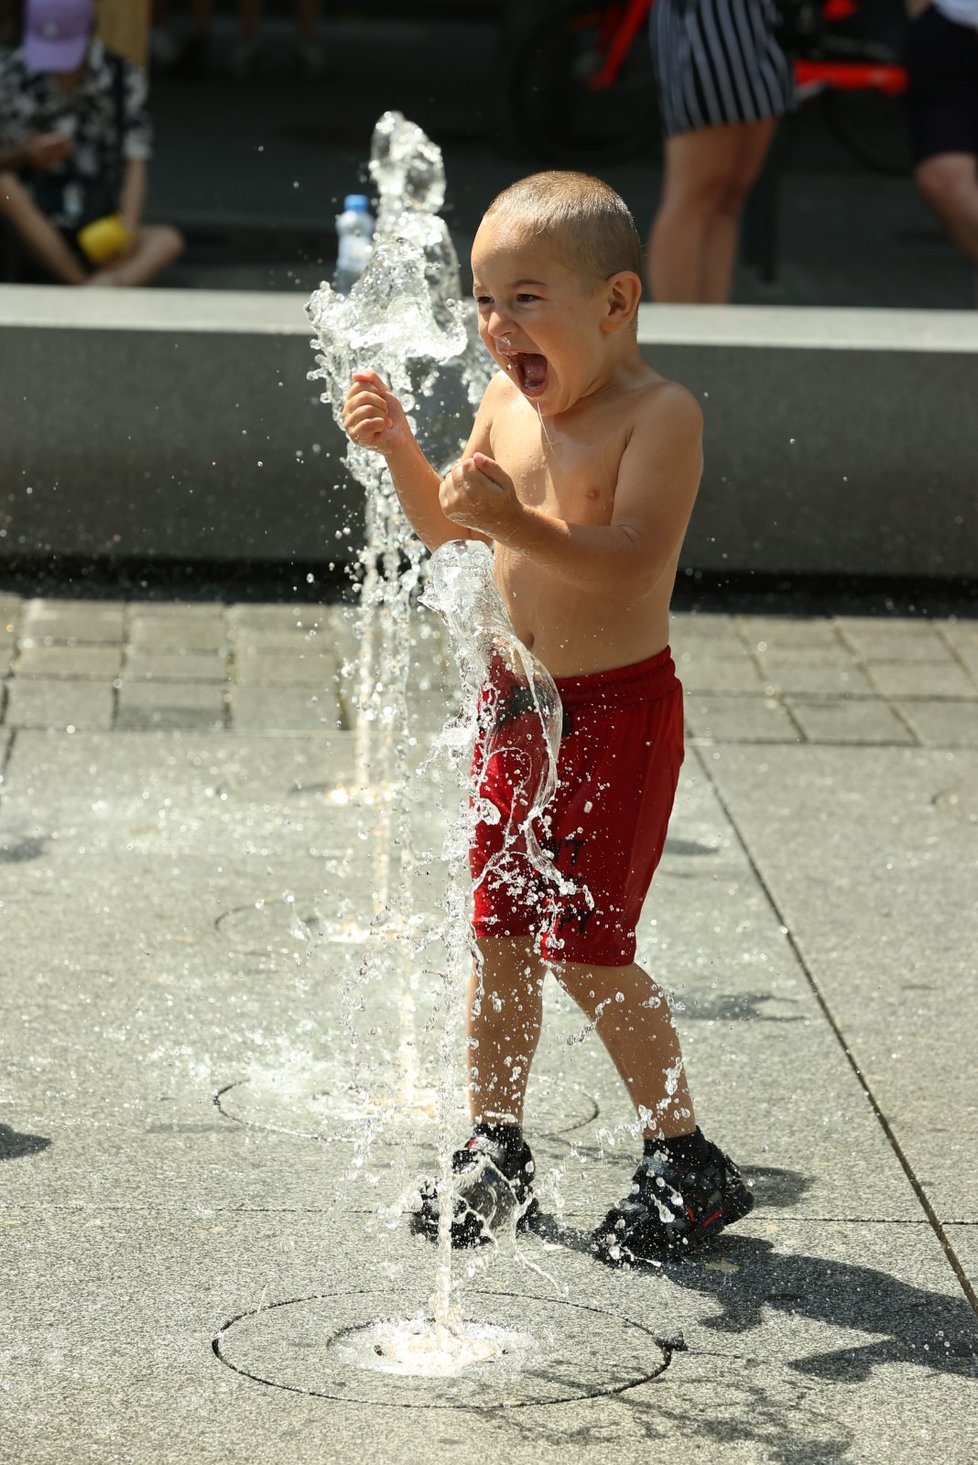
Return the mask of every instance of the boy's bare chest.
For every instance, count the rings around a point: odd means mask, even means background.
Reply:
[[[572,433],[558,431],[541,419],[515,415],[493,425],[493,455],[513,480],[520,501],[574,523],[608,523],[611,517],[619,464],[625,443],[620,432],[604,433],[589,425]]]

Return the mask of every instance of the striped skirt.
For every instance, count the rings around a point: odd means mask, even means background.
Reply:
[[[663,136],[694,129],[780,117],[793,106],[792,69],[774,33],[778,18],[775,0],[654,0],[650,15],[650,32]]]

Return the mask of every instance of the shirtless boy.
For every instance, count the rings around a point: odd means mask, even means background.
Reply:
[[[398,402],[375,372],[358,373],[345,401],[344,426],[354,443],[383,453],[408,520],[430,550],[451,539],[474,538],[493,546],[496,581],[518,635],[555,678],[566,715],[547,842],[559,869],[590,892],[593,908],[570,895],[544,918],[536,900],[515,900],[496,873],[498,825],[478,824],[472,856],[479,969],[473,974],[468,1025],[473,1136],[452,1158],[458,1186],[451,1234],[459,1246],[485,1239],[497,1212],[533,1213],[533,1160],[521,1130],[526,1083],[540,1034],[543,977],[549,969],[596,1027],[638,1112],[646,1143],[629,1195],[610,1211],[593,1236],[596,1253],[612,1263],[680,1254],[747,1213],[753,1200],[732,1162],[698,1130],[668,1002],[635,960],[635,926],[664,843],[683,754],[682,694],[668,646],[669,606],[680,550],[702,470],[701,413],[691,394],[645,365],[636,339],[644,255],[631,214],[616,193],[596,178],[548,171],[506,188],[489,206],[473,243],[472,268],[481,339],[500,369],[488,385],[462,458],[442,480],[420,451]],[[437,1199],[425,1189],[420,1220],[428,1230],[437,1225]],[[507,790],[497,776],[481,794],[504,807]]]

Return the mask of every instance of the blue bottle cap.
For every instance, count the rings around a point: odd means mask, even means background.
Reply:
[[[369,200],[367,196],[362,194],[347,194],[344,199],[344,210],[369,212]]]

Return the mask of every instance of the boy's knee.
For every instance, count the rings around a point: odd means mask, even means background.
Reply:
[[[554,963],[552,970],[559,984],[590,1021],[595,1022],[599,1016],[605,995],[601,982],[593,969],[587,965],[576,963]]]

